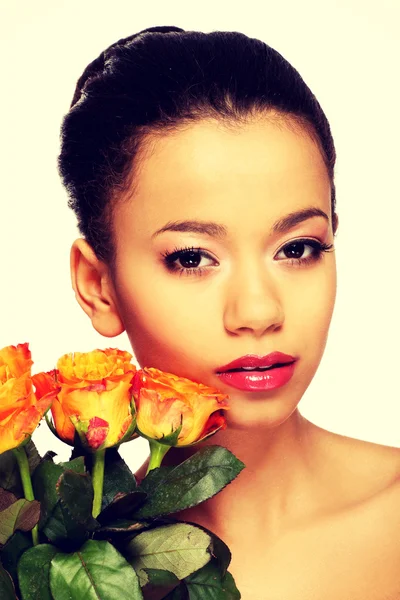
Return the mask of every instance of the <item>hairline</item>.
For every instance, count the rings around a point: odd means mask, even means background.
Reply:
[[[112,248],[112,255],[108,263],[112,274],[115,270],[116,264],[116,233],[114,229],[114,212],[119,204],[133,201],[138,189],[141,169],[144,164],[155,152],[158,140],[179,134],[199,123],[214,123],[231,133],[239,131],[251,123],[259,121],[268,121],[282,130],[289,130],[298,135],[312,140],[317,146],[327,170],[329,179],[332,184],[332,178],[320,137],[312,123],[304,117],[291,112],[286,113],[272,106],[268,108],[254,106],[244,112],[235,111],[234,115],[225,115],[210,107],[199,107],[191,110],[189,115],[171,121],[136,127],[134,134],[128,137],[125,143],[128,148],[133,136],[137,145],[136,154],[120,185],[114,187],[110,194],[105,212],[105,217],[108,221]],[[333,207],[331,198],[331,213]]]

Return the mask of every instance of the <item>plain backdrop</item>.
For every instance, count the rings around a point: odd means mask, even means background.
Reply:
[[[337,206],[340,221],[336,244],[338,285],[336,305],[324,357],[315,377],[300,403],[300,412],[316,424],[338,433],[386,445],[400,446],[399,340],[400,335],[399,242],[400,201],[398,180],[400,155],[399,33],[400,3],[396,0],[346,0],[325,2],[321,0],[245,2],[156,2],[73,0],[24,0],[4,3],[0,8],[1,52],[0,128],[1,133],[0,180],[1,205],[0,222],[1,277],[0,312],[0,347],[29,341],[35,372],[52,369],[62,353],[112,347],[132,351],[125,334],[111,340],[98,335],[74,298],[69,276],[69,252],[72,241],[78,236],[74,214],[67,208],[67,198],[56,169],[61,118],[68,110],[76,82],[86,65],[111,43],[149,26],[172,25],[199,31],[234,30],[260,39],[276,49],[297,69],[318,98],[330,122],[338,154],[336,174]],[[41,452],[53,448],[63,460],[69,456],[69,449],[54,438],[43,424],[33,437]],[[137,440],[120,448],[133,469],[137,468],[148,454],[147,441]]]

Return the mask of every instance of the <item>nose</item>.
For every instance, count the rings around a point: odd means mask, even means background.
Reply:
[[[237,335],[243,332],[251,333],[259,337],[267,331],[274,331],[282,326],[284,319],[284,313],[277,285],[272,279],[264,265],[259,268],[246,264],[233,275],[227,289],[224,314],[224,325],[226,330]]]

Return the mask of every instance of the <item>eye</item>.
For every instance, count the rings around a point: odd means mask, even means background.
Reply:
[[[206,252],[200,248],[187,247],[185,248],[175,248],[172,253],[166,252],[162,254],[164,262],[168,270],[171,272],[187,275],[195,274],[196,275],[202,275],[207,270],[206,266],[199,266],[203,258],[211,260],[215,264],[216,261]],[[182,264],[175,264],[179,262]]]
[[[304,266],[308,264],[315,263],[322,259],[323,253],[331,251],[333,248],[333,244],[327,244],[311,239],[299,239],[285,245],[278,254],[282,252],[292,254],[288,261],[288,265],[297,266]],[[304,253],[304,248],[308,246],[312,249],[311,254],[304,258],[302,256]],[[301,257],[297,256],[301,254]]]

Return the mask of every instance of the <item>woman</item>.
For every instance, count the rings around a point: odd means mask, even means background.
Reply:
[[[335,235],[338,227],[334,179],[335,151],[329,124],[318,102],[295,69],[282,56],[262,42],[234,32],[189,33],[175,27],[155,27],[115,43],[89,65],[78,82],[71,108],[63,123],[60,171],[83,235],[71,248],[71,272],[76,298],[100,334],[111,338],[126,330],[139,365],[154,367],[216,387],[230,396],[228,427],[203,443],[227,446],[247,467],[219,496],[175,516],[207,526],[224,540],[233,552],[230,570],[245,600],[349,599],[377,600],[400,597],[400,535],[399,449],[352,439],[325,430],[304,419],[297,408],[323,357],[336,296]],[[162,464],[178,464],[197,448],[170,450]],[[136,475],[144,477],[147,462]]]

